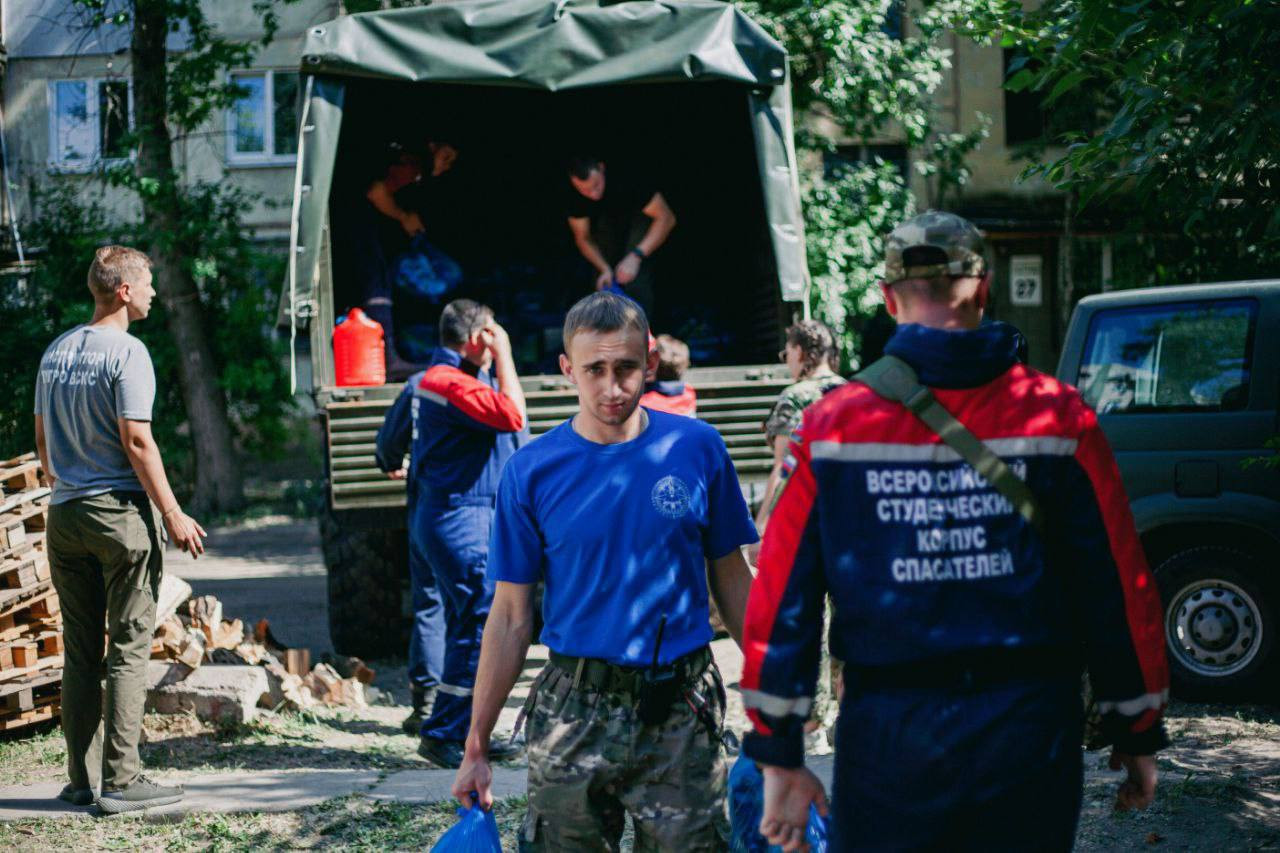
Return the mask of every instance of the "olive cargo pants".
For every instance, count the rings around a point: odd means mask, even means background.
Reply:
[[[146,494],[139,492],[116,492],[69,501],[49,507],[47,541],[52,578],[60,600],[63,619],[65,656],[63,682],[62,725],[68,750],[68,773],[74,788],[90,788],[100,779],[104,790],[120,789],[132,783],[140,771],[139,747],[147,685],[146,675],[163,559],[160,525]],[[100,726],[104,729],[100,746],[97,740]]]

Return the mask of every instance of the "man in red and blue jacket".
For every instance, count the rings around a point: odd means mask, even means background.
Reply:
[[[833,800],[833,850],[965,847],[1071,849],[1081,800],[1081,669],[1088,668],[1105,730],[1114,746],[1111,767],[1130,773],[1118,792],[1121,807],[1148,805],[1155,791],[1155,752],[1167,744],[1161,719],[1168,683],[1158,591],[1142,552],[1117,467],[1094,414],[1074,389],[1017,362],[1019,333],[1003,323],[979,324],[989,294],[981,238],[972,224],[950,214],[926,213],[896,229],[887,244],[885,298],[900,326],[885,351],[908,363],[941,404],[1027,483],[1046,523],[1041,534],[990,484],[908,409],[854,380],[809,408],[792,446],[788,479],[772,515],[746,614],[743,695],[755,730],[745,738],[744,752],[765,767],[765,812],[760,830],[774,843],[801,850],[809,802],[826,803],[822,785],[803,766],[803,728],[814,694],[825,595],[832,598],[831,654],[847,663],[837,732]]]
[[[416,494],[410,524],[421,543],[443,601],[446,630],[443,669],[430,715],[422,722],[419,753],[440,766],[457,768],[462,758],[462,745],[470,725],[472,694],[483,628],[492,601],[493,585],[486,582],[488,547],[497,489],[504,465],[528,437],[524,397],[515,368],[509,338],[488,307],[464,298],[445,305],[440,318],[439,346],[413,390],[411,476]],[[491,748],[492,757],[505,759],[519,750],[515,744],[495,744]]]

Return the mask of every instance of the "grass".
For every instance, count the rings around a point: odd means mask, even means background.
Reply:
[[[201,722],[192,716],[147,714],[144,725],[146,736],[141,752],[144,767],[159,770],[169,769],[203,771],[271,769],[373,769],[383,771],[425,767],[415,753],[416,741],[403,735],[398,726],[342,710],[321,709],[298,713],[262,714],[246,724],[217,726]],[[21,784],[60,777],[65,771],[66,751],[59,727],[47,726],[42,730],[0,740],[0,776],[9,784]]]
[[[59,849],[123,849],[147,851],[221,851],[299,849],[381,849],[404,850],[429,848],[456,820],[454,803],[414,805],[373,801],[358,795],[329,801],[301,811],[272,814],[191,814],[171,823],[126,816],[104,819],[45,819],[0,823],[0,848],[15,851]],[[526,802],[524,797],[511,797],[494,804],[504,849],[513,849]]]

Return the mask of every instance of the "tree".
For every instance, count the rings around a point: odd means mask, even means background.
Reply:
[[[143,213],[142,241],[153,260],[156,287],[171,338],[178,352],[177,371],[192,441],[195,479],[193,502],[203,513],[235,510],[244,504],[243,480],[233,441],[233,431],[199,286],[198,252],[205,220],[197,215],[200,205],[183,186],[172,159],[173,141],[198,129],[215,110],[229,106],[244,93],[225,75],[229,69],[248,65],[259,46],[268,44],[279,24],[272,0],[255,0],[253,7],[264,21],[261,45],[231,42],[220,35],[209,22],[199,0],[129,0],[122,5],[111,0],[75,0],[86,16],[85,26],[132,25],[131,54],[136,126],[130,138],[138,151],[133,166],[111,170],[108,179],[137,193]],[[166,41],[175,32],[185,32],[184,50],[170,55]]]
[[[1275,92],[1280,89],[1280,4],[1255,0],[1143,0],[1125,5],[1057,1],[1027,13],[1014,3],[1001,12],[1004,45],[1021,48],[1023,55],[1011,65],[1007,88],[1044,92],[1044,106],[1053,109],[1083,92],[1100,113],[1094,127],[1080,127],[1055,141],[1070,143],[1063,152],[1034,164],[1028,172],[1041,174],[1061,188],[1078,193],[1081,209],[1109,204],[1124,211],[1127,228],[1155,237],[1161,261],[1152,268],[1157,283],[1271,274],[1280,255],[1280,169],[1275,140],[1280,137],[1280,117]]]
[[[907,5],[899,0],[744,0],[739,5],[784,45],[790,57],[793,101],[797,118],[797,143],[802,161],[811,162],[835,151],[837,141],[814,130],[816,121],[829,120],[847,141],[861,145],[897,135],[910,147],[915,170],[926,178],[928,205],[944,208],[970,176],[964,158],[986,138],[988,122],[981,114],[968,133],[950,126],[939,116],[937,91],[951,62],[946,40],[953,34],[984,40],[992,30],[1000,4],[994,0],[935,0]],[[802,174],[810,270],[814,285],[811,301],[815,313],[839,332],[847,355],[857,349],[857,320],[870,314],[879,300],[875,285],[882,273],[883,239],[896,224],[914,213],[915,203],[906,179],[894,165],[877,158],[829,171],[828,175],[811,168]]]

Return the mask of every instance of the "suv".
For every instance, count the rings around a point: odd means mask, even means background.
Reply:
[[[1160,586],[1173,687],[1183,699],[1256,695],[1280,660],[1276,652],[1280,621],[1280,471],[1274,467],[1274,438],[1280,431],[1280,280],[1126,290],[1084,298],[1075,310],[1056,375],[1077,387],[1094,410],[1115,452],[1146,555]]]

